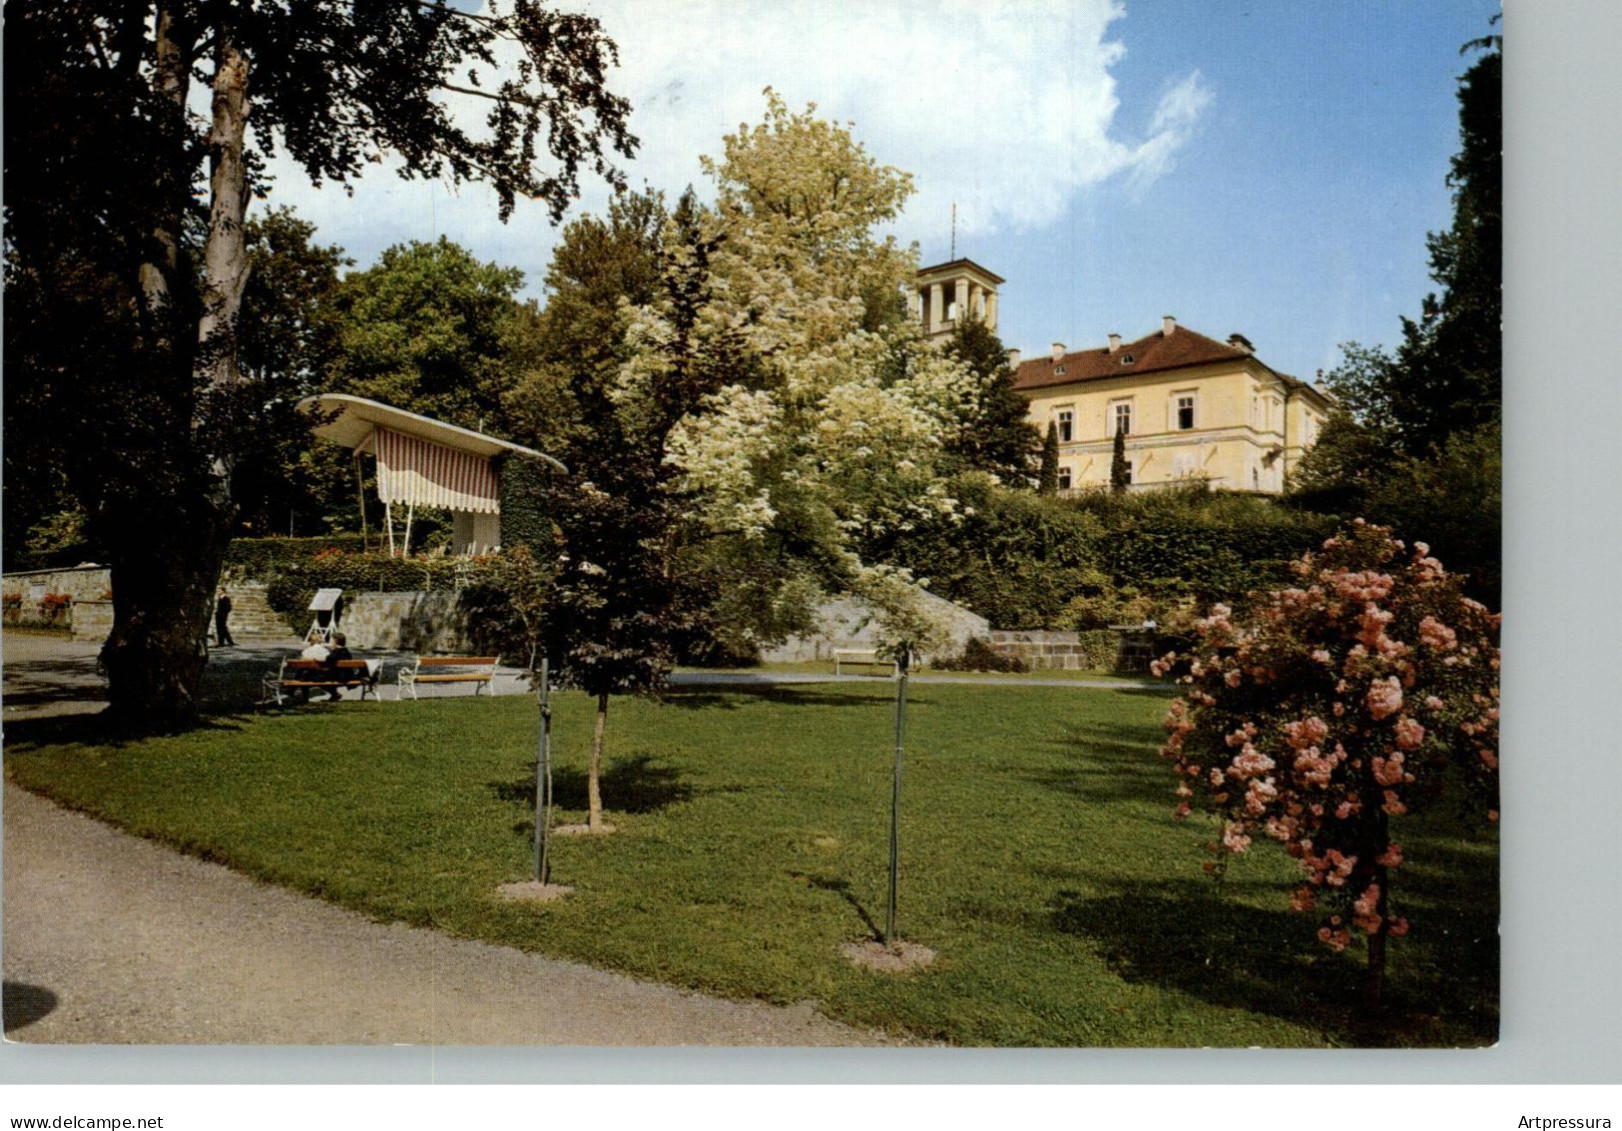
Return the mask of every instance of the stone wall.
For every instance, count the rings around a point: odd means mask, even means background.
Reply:
[[[836,598],[825,603],[816,611],[821,630],[808,637],[790,636],[782,645],[762,651],[761,661],[775,663],[831,661],[833,651],[839,649],[870,649],[876,646],[877,629],[872,609],[854,598]],[[990,634],[989,623],[985,618],[932,594],[925,593],[926,605],[934,615],[946,625],[956,651],[960,652],[971,636],[985,638]]]
[[[348,646],[354,650],[389,650],[430,653],[467,653],[473,648],[468,636],[466,617],[459,606],[457,593],[452,591],[408,591],[346,593],[339,628],[346,636]]]
[[[14,595],[19,599],[14,603],[8,600],[4,607],[5,623],[26,626],[70,626],[73,622],[72,605],[80,602],[101,601],[111,588],[110,570],[106,567],[91,565],[76,568],[24,571],[4,575],[0,590],[9,599]],[[69,596],[71,604],[49,609],[42,602],[47,594]]]
[[[71,617],[71,636],[73,640],[97,643],[105,641],[111,632],[114,617],[113,602],[109,600],[74,601]]]
[[[1017,631],[998,630],[990,633],[990,646],[999,654],[1017,656],[1034,670],[1084,670],[1107,671],[1119,666],[1121,635],[1111,630],[1090,631],[1085,633],[1041,630]]]
[[[466,653],[471,649],[465,617],[458,607],[458,593],[448,591],[346,593],[340,628],[353,649],[417,652]],[[94,642],[105,640],[113,624],[113,603],[104,596],[110,592],[110,572],[105,566],[5,574],[2,592],[19,595],[20,603],[6,606],[5,623],[26,626],[56,626],[71,629],[73,639]],[[235,639],[286,639],[290,644],[300,638],[309,621],[290,627],[268,609],[262,583],[238,582],[228,586],[234,605],[230,623]],[[46,594],[67,594],[73,601],[51,617],[41,608],[42,597]]]

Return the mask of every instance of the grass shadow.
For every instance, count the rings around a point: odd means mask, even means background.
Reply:
[[[692,799],[699,792],[676,768],[657,762],[652,755],[638,754],[611,760],[601,773],[600,784],[605,807],[615,811],[638,814],[658,811]],[[553,797],[555,806],[564,809],[585,809],[588,804],[588,773],[583,769],[553,766]],[[533,807],[535,796],[534,765],[525,765],[523,776],[513,781],[488,783],[492,794],[503,802]],[[533,832],[533,823],[524,826]]]
[[[1060,890],[1050,904],[1052,926],[1062,933],[1085,937],[1122,980],[1171,988],[1223,1008],[1263,1013],[1322,1032],[1325,1044],[1347,1047],[1377,1047],[1478,1042],[1485,1045],[1496,1039],[1496,979],[1489,1002],[1482,1001],[1480,983],[1443,976],[1412,947],[1401,946],[1393,950],[1386,1006],[1372,1011],[1362,1004],[1364,971],[1361,951],[1335,955],[1317,943],[1315,917],[1254,907],[1206,880],[1121,884],[1114,894],[1088,898],[1072,890]]]
[[[803,881],[813,888],[833,893],[839,896],[851,906],[874,941],[883,941],[883,934],[869,912],[852,891],[848,880],[790,870],[787,874],[792,878]]]
[[[120,722],[105,710],[100,712],[7,720],[4,726],[6,753],[20,753],[58,745],[74,745],[121,748],[148,738],[204,731],[235,732],[242,730],[249,720],[246,716],[229,714],[204,716],[184,724],[163,728],[141,727]]]
[[[811,689],[822,685],[739,684],[722,689],[710,687],[701,690],[673,689],[666,692],[663,701],[666,705],[695,709],[710,707],[738,709],[737,700],[743,697],[788,706],[810,707],[819,706],[872,706],[889,702],[884,696],[863,695]],[[909,691],[909,704],[928,705],[930,701]]]
[[[1054,791],[1093,802],[1126,801],[1166,801],[1168,810],[1174,805],[1169,799],[1177,781],[1158,754],[1156,745],[1147,741],[1144,727],[1127,723],[1093,722],[1067,725],[1062,733],[1046,743],[1063,755],[1063,763],[1034,773],[1022,764],[1004,767],[1025,779]]]

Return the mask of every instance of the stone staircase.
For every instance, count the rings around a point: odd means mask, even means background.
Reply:
[[[280,618],[268,605],[263,584],[241,582],[226,586],[232,601],[232,610],[228,623],[232,638],[238,640],[284,640],[292,643],[302,634]]]

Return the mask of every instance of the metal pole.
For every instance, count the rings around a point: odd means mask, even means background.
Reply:
[[[549,661],[544,656],[541,661],[539,698],[541,723],[537,764],[536,799],[536,830],[534,850],[535,862],[535,882],[543,884],[548,882],[549,866],[548,856],[552,795],[552,775],[550,751],[551,711],[549,700]]]
[[[359,452],[357,448],[353,454],[353,465],[355,473],[362,538],[362,553],[367,551],[367,524],[364,489],[364,480]]]
[[[910,651],[908,647],[902,646],[897,661],[897,684],[895,722],[895,752],[893,773],[889,863],[889,889],[884,943],[888,947],[895,946],[898,878],[899,812],[903,759],[906,696]]]

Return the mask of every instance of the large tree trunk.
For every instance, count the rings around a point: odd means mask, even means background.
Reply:
[[[113,713],[121,722],[145,728],[175,726],[197,716],[202,668],[206,659],[209,618],[227,527],[218,517],[185,513],[185,507],[172,507],[173,500],[163,500],[163,510],[147,511],[139,525],[124,523],[112,570],[115,615],[113,629],[102,651]]]
[[[588,772],[588,828],[591,833],[603,832],[603,819],[600,789],[600,772],[604,734],[609,697],[607,692],[601,692],[598,697],[592,749]]]
[[[223,28],[216,47],[216,63],[212,99],[212,126],[209,138],[211,210],[204,256],[205,271],[202,308],[198,336],[197,376],[208,391],[219,393],[238,383],[238,318],[249,271],[244,222],[248,198],[244,143],[248,111],[249,62]]]
[[[146,727],[176,726],[196,717],[212,600],[230,530],[229,457],[217,447],[232,430],[221,417],[235,408],[229,392],[238,381],[237,320],[247,273],[244,221],[248,190],[243,148],[248,109],[248,62],[225,27],[217,29],[210,133],[211,211],[204,253],[203,302],[194,356],[159,327],[173,326],[179,214],[156,228],[151,259],[141,266],[141,289],[158,351],[168,351],[177,368],[187,366],[194,406],[186,436],[174,436],[170,455],[184,465],[171,481],[151,483],[149,505],[138,515],[119,515],[113,572],[115,624],[102,653],[113,713],[123,721]],[[177,42],[167,7],[159,10],[156,83],[166,100],[184,105],[188,51]]]

